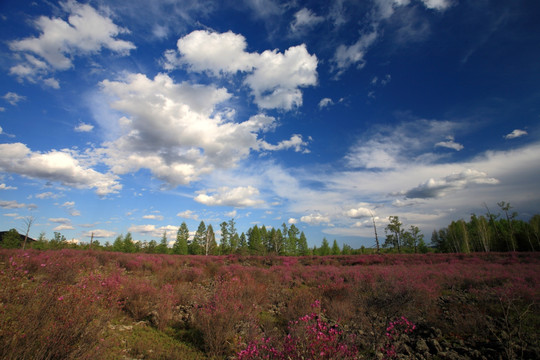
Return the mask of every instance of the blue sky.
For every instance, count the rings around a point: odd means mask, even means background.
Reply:
[[[497,213],[497,202],[508,201],[524,219],[538,212],[540,169],[540,5],[537,1],[380,0],[296,1],[260,0],[226,1],[154,1],[26,2],[7,0],[0,4],[0,211],[0,228],[22,228],[26,217],[35,216],[31,236],[44,232],[50,239],[57,230],[68,238],[88,243],[91,232],[103,243],[129,231],[138,240],[159,239],[165,230],[172,241],[183,220],[193,232],[201,220],[218,230],[220,223],[234,217],[240,232],[256,224],[276,227],[293,223],[306,234],[310,245],[319,245],[323,237],[356,247],[373,245],[371,214],[375,217],[381,235],[390,215],[398,215],[405,225],[418,225],[429,240],[432,230],[447,226],[453,220],[485,213],[484,203]]]

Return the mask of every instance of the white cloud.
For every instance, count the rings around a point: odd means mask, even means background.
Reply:
[[[442,147],[452,149],[458,151],[462,150],[464,147],[463,145],[455,142],[453,136],[448,136],[446,141],[439,142],[435,144],[435,147]]]
[[[324,17],[316,15],[314,12],[306,8],[303,8],[294,14],[294,21],[290,24],[290,29],[293,33],[302,32],[311,28],[324,21]]]
[[[433,9],[441,11],[445,10],[451,6],[452,6],[452,1],[450,0],[421,0],[425,6],[425,7],[429,9]]]
[[[54,78],[47,78],[43,80],[43,82],[45,85],[54,89],[60,89],[60,85],[58,80]]]
[[[271,145],[258,138],[258,133],[269,131],[276,127],[276,118],[264,115],[256,115],[243,122],[237,123],[229,120],[230,109],[226,108],[222,111],[220,105],[231,97],[225,88],[184,83],[176,84],[167,74],[159,74],[152,80],[141,74],[130,74],[122,81],[112,81],[106,80],[102,82],[103,91],[114,99],[110,107],[128,116],[118,120],[122,134],[115,140],[105,143],[105,148],[98,151],[115,174],[123,174],[145,168],[150,170],[154,176],[172,186],[189,183],[219,168],[230,168],[249,155],[251,150],[280,150],[290,148],[301,151],[305,144],[298,135],[276,145]]]
[[[11,200],[7,201],[3,200],[0,200],[0,207],[3,208],[10,209],[21,208],[36,209],[38,205],[32,204],[30,204],[20,203],[15,200]]]
[[[101,238],[111,238],[116,236],[115,232],[103,229],[95,229],[84,232],[81,237],[86,237]]]
[[[198,217],[199,218],[197,214],[190,210],[184,210],[186,211],[180,212],[177,215],[177,216],[183,218],[189,219],[198,220]]]
[[[348,67],[355,65],[360,70],[365,64],[364,58],[367,52],[367,49],[374,43],[378,36],[377,30],[362,35],[354,44],[349,46],[343,45],[339,45],[335,53],[332,61],[334,65],[334,69],[339,77]]]
[[[94,126],[90,124],[82,123],[81,123],[73,129],[77,132],[89,132],[93,130]]]
[[[141,218],[146,219],[148,219],[161,220],[159,221],[163,220],[163,216],[161,215],[156,215],[152,214],[150,215],[145,215]]]
[[[289,224],[295,224],[299,221],[295,218],[289,218],[287,222]]]
[[[269,150],[274,151],[292,149],[296,152],[310,153],[307,148],[308,142],[304,141],[301,135],[297,134],[293,134],[289,140],[284,140],[275,145],[270,144],[265,141],[260,141],[260,148],[264,150]]]
[[[50,72],[56,70],[66,70],[73,66],[72,59],[76,56],[96,54],[104,48],[122,55],[126,55],[135,47],[131,42],[117,39],[118,35],[128,33],[128,30],[118,26],[104,13],[100,13],[87,4],[80,4],[74,1],[69,1],[61,5],[67,16],[67,21],[61,18],[50,18],[43,16],[34,21],[34,26],[41,34],[37,37],[31,37],[10,42],[9,46],[12,51],[25,53],[25,60],[21,63],[12,67],[10,73],[33,82],[43,79],[46,84],[54,88],[59,88],[58,80],[44,77]]]
[[[333,100],[329,98],[325,98],[321,99],[318,105],[320,110],[321,109],[327,107],[334,104]]]
[[[26,100],[26,97],[21,95],[19,95],[13,92],[7,92],[2,98],[12,105],[14,106],[18,104],[21,101]]]
[[[220,33],[199,30],[193,32],[178,40],[178,55],[172,50],[166,51],[164,67],[169,70],[181,65],[186,65],[190,71],[207,71],[216,76],[224,74],[247,73],[244,82],[250,88],[255,103],[262,109],[272,109],[276,108],[288,110],[302,105],[302,93],[299,88],[317,84],[317,57],[308,53],[305,44],[291,47],[283,53],[267,50],[262,53],[250,53],[245,51],[247,44],[243,36],[232,32]]]
[[[527,135],[528,135],[527,131],[518,129],[514,129],[511,133],[507,134],[504,138],[507,139],[512,139]]]
[[[244,207],[260,206],[265,203],[259,198],[259,190],[252,186],[247,186],[245,187],[241,186],[236,188],[222,187],[214,191],[213,190],[209,196],[207,191],[202,192],[194,198],[195,201],[210,206],[221,206]]]
[[[391,126],[380,126],[374,129],[374,132],[368,132],[356,144],[352,146],[349,152],[345,157],[350,167],[373,169],[388,169],[397,168],[408,162],[420,162],[427,163],[432,162],[437,159],[437,155],[430,152],[430,148],[437,138],[439,138],[457,128],[458,124],[454,122],[418,119],[404,122]]]
[[[71,224],[61,224],[53,228],[54,231],[71,230],[75,229],[74,228]]]
[[[71,220],[67,218],[49,218],[48,220],[51,222],[55,223],[64,224],[70,224],[71,222]]]
[[[18,187],[8,186],[4,183],[1,183],[0,186],[0,190],[16,190],[17,188]]]
[[[407,198],[434,198],[446,196],[448,193],[463,189],[468,186],[476,184],[489,184],[493,185],[499,183],[499,180],[490,177],[484,172],[472,169],[467,169],[467,170],[449,175],[441,179],[435,179],[431,178],[425,182],[412,189],[406,191],[402,194]]]
[[[330,217],[319,214],[309,214],[311,215],[302,216],[299,221],[309,224],[313,225],[317,225],[323,223],[330,223]]]
[[[129,227],[128,231],[134,233],[152,236],[153,237],[159,237],[163,236],[164,231],[168,239],[175,239],[178,228],[177,226],[169,225],[158,227],[151,225],[147,224],[145,225],[133,225]]]
[[[373,213],[372,212],[369,208],[361,207],[359,208],[353,208],[346,211],[346,216],[347,216],[354,219],[360,219],[368,217],[371,217]]]
[[[13,173],[32,178],[44,179],[53,181],[57,181],[67,186],[72,186],[78,188],[95,188],[97,194],[104,195],[116,192],[121,189],[121,185],[117,181],[117,176],[110,174],[104,174],[84,166],[76,157],[77,153],[67,150],[52,150],[46,153],[33,152],[25,145],[21,143],[11,143],[9,144],[0,144],[0,152],[4,155],[0,159],[0,170]]]
[[[76,204],[75,203],[74,201],[68,201],[64,202],[61,206],[66,207],[72,207]]]
[[[52,192],[46,192],[42,193],[35,195],[36,198],[41,199],[51,199],[49,198],[55,199],[62,196],[61,194],[56,194]]]
[[[236,210],[232,210],[232,211],[225,213],[225,217],[226,216],[229,218],[235,218],[237,216],[237,212]]]

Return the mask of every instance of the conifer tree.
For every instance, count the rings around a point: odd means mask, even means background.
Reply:
[[[189,230],[186,223],[184,222],[183,221],[179,228],[177,234],[176,241],[173,246],[173,253],[176,254],[180,255],[184,255],[188,254],[188,246],[189,234]]]

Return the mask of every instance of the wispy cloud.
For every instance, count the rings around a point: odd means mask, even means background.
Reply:
[[[528,135],[527,131],[518,129],[514,129],[512,132],[504,136],[505,139],[512,139]]]

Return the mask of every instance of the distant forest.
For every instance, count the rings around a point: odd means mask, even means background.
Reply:
[[[265,225],[251,227],[246,232],[238,233],[234,218],[220,224],[221,236],[218,243],[212,225],[201,221],[194,235],[190,237],[190,231],[185,221],[180,225],[172,248],[165,232],[159,241],[134,241],[130,232],[117,236],[113,243],[93,241],[89,243],[76,243],[68,241],[61,233],[55,232],[53,238],[47,239],[45,233],[41,233],[37,240],[26,238],[14,228],[1,234],[0,247],[7,248],[59,249],[66,248],[91,249],[116,252],[191,255],[227,255],[231,254],[250,255],[320,256],[331,255],[353,255],[379,252],[386,253],[418,253],[437,252],[452,253],[526,251],[540,251],[540,214],[533,215],[528,222],[517,219],[518,213],[513,211],[509,203],[497,203],[502,213],[492,214],[486,206],[487,215],[472,214],[468,221],[461,219],[453,222],[447,227],[433,231],[430,243],[426,243],[424,236],[417,226],[411,225],[407,228],[400,220],[398,216],[390,216],[384,230],[384,238],[380,241],[377,227],[373,218],[374,241],[373,246],[355,249],[346,244],[339,246],[335,239],[331,244],[325,237],[319,246],[309,247],[306,235],[293,224],[288,226],[284,222],[281,227],[267,229]],[[33,221],[26,220],[27,234]]]

